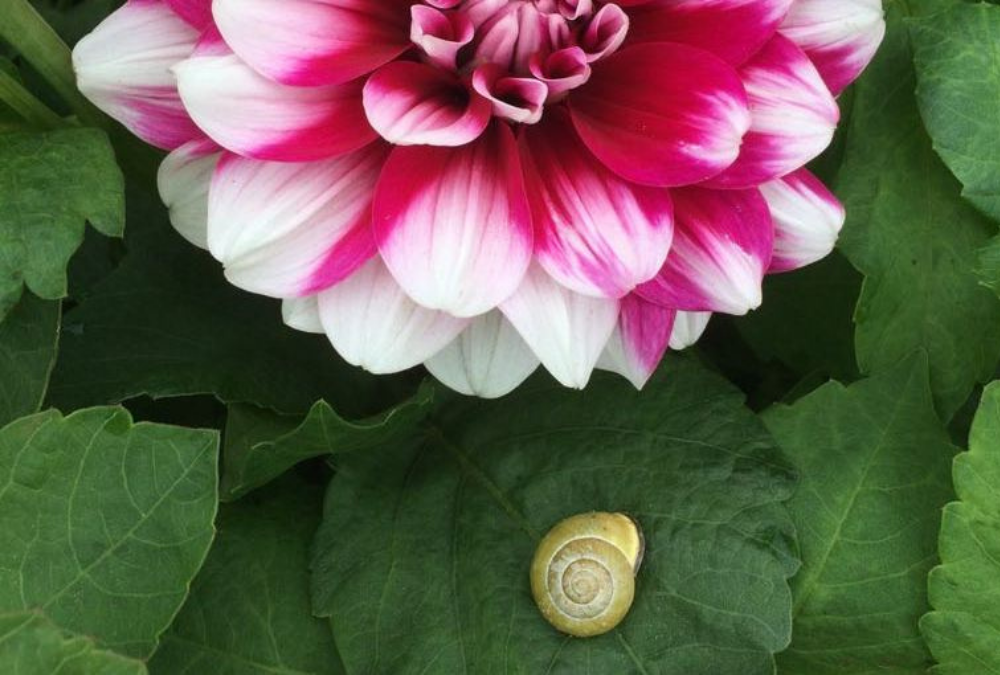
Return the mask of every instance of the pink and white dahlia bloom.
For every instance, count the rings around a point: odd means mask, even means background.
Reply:
[[[171,151],[160,169],[159,188],[178,232],[219,259],[233,285],[284,300],[284,321],[295,328],[324,333],[345,360],[376,373],[394,372],[423,363],[441,381],[460,392],[495,397],[512,390],[541,364],[562,384],[583,388],[595,367],[614,370],[641,388],[668,348],[683,348],[698,339],[713,311],[740,315],[760,305],[763,275],[790,270],[823,258],[833,246],[845,214],[834,196],[803,167],[830,143],[839,115],[835,97],[868,64],[885,32],[880,0],[131,0],[76,46],[74,60],[80,88],[94,103],[152,145]]]

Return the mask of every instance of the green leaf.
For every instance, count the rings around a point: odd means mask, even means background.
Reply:
[[[0,427],[15,419],[39,411],[46,391],[50,374],[56,358],[61,308],[59,301],[44,301],[29,293],[23,295],[19,303],[0,325]]]
[[[109,236],[121,236],[124,225],[123,179],[106,136],[95,129],[69,129],[43,133],[16,133],[0,135],[0,240],[0,321],[20,298],[24,284],[39,297],[52,300],[64,297],[67,291],[66,266],[83,239],[85,221],[89,221],[98,231]]]
[[[0,672],[15,675],[140,675],[147,673],[143,663],[108,651],[100,650],[87,638],[66,635],[40,613],[34,612],[0,613]]]
[[[763,428],[730,385],[686,357],[670,357],[664,377],[656,379],[640,394],[619,379],[598,375],[582,394],[537,381],[496,402],[471,400],[444,405],[428,435],[380,451],[340,455],[313,550],[313,608],[317,614],[331,617],[337,646],[350,673],[638,673],[736,675],[772,674],[774,653],[786,647],[790,637],[790,596],[787,579],[798,566],[791,554],[793,535],[784,506],[795,478]],[[568,639],[545,622],[530,596],[528,570],[539,536],[564,517],[594,510],[621,511],[633,515],[643,527],[647,552],[637,579],[636,602],[622,624],[611,633],[590,639]]]
[[[975,277],[977,251],[990,237],[995,228],[960,197],[960,186],[934,152],[921,123],[913,93],[915,84],[909,40],[902,16],[905,7],[936,7],[933,3],[915,2],[888,5],[889,32],[877,58],[858,84],[848,136],[848,147],[837,190],[847,206],[848,218],[841,240],[842,251],[866,277],[856,315],[856,345],[860,369],[873,374],[890,367],[917,347],[929,354],[932,388],[939,413],[948,420],[970,394],[976,382],[990,379],[1000,354],[1000,302]]]
[[[841,255],[835,253],[822,261],[792,274],[773,275],[765,281],[764,296],[766,300],[759,310],[737,320],[739,330],[758,356],[766,360],[777,359],[802,376],[819,373],[826,377],[849,380],[858,377],[854,354],[851,318],[860,290],[860,276]]]
[[[1000,62],[997,55],[997,37],[1000,33],[1000,7],[986,4],[953,3],[946,11],[912,20],[910,24],[918,84],[917,95],[921,113],[937,152],[963,185],[963,195],[988,215],[1000,221],[1000,134]]]
[[[377,448],[395,443],[405,436],[415,433],[417,426],[430,411],[434,388],[425,384],[411,399],[376,416],[359,422],[351,422],[344,419],[324,400],[314,404],[307,416],[296,425],[285,420],[274,421],[274,415],[246,406],[231,407],[227,422],[222,493],[224,501],[235,499],[269,482],[300,462],[315,457]]]
[[[50,403],[64,410],[116,402],[145,394],[154,398],[212,393],[225,402],[246,402],[287,414],[304,414],[317,399],[325,399],[345,415],[360,417],[380,409],[381,397],[392,379],[375,378],[342,362],[324,337],[297,332],[281,323],[279,302],[234,288],[224,279],[220,265],[204,252],[183,241],[166,222],[156,221],[157,228],[146,236],[127,240],[131,249],[117,269],[93,287],[79,306],[65,315],[60,353],[50,390]],[[162,220],[166,212],[161,205],[154,212]]]
[[[981,283],[991,289],[1000,297],[1000,235],[990,240],[979,252],[979,258],[977,272]]]
[[[218,437],[212,432],[145,423],[133,425],[129,412],[119,408],[99,408],[81,411],[65,417],[51,410],[13,422],[0,432],[0,612],[38,608],[64,629],[94,637],[99,644],[139,658],[148,655],[184,600],[190,582],[201,565],[212,541],[216,499]]]
[[[928,381],[926,357],[921,353],[884,372],[848,387],[832,381],[791,406],[776,405],[763,416],[767,426],[801,473],[801,485],[789,505],[799,536],[803,567],[792,583],[794,599],[794,637],[790,649],[779,656],[779,672],[785,675],[857,675],[873,673],[924,674],[929,658],[916,624],[927,607],[925,578],[936,557],[934,539],[940,519],[940,508],[952,496],[948,470],[953,451],[947,433],[936,417]]]
[[[930,603],[934,610],[922,618],[921,629],[938,664],[932,671],[941,675],[983,675],[1000,672],[1000,513],[1000,503],[996,497],[1000,492],[1000,383],[995,382],[986,389],[972,427],[968,451],[957,456],[953,468],[954,483],[960,501],[949,504],[944,511],[939,542],[942,564],[931,571],[929,579]]]
[[[308,550],[322,511],[322,487],[307,484],[291,476],[237,504],[224,506],[219,516],[219,533],[202,570],[194,582],[190,596],[149,664],[153,674],[206,673],[213,675],[307,675],[343,673],[328,624],[310,615],[308,572]]]

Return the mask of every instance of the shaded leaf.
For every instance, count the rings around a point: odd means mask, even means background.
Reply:
[[[225,280],[218,263],[177,236],[166,222],[156,222],[154,230],[128,240],[131,250],[114,272],[93,287],[78,307],[65,314],[59,358],[50,389],[50,404],[65,410],[120,401],[145,394],[154,398],[212,393],[225,402],[246,402],[285,413],[304,414],[317,399],[326,399],[342,413],[359,417],[379,409],[380,396],[391,380],[376,378],[342,362],[324,337],[297,332],[281,323],[279,302],[234,288]],[[156,208],[158,218],[165,218],[165,208]]]
[[[737,326],[756,354],[765,360],[778,359],[801,376],[819,373],[826,377],[851,380],[857,377],[853,345],[853,331],[851,319],[860,291],[860,276],[841,255],[835,253],[822,261],[794,273],[769,276],[765,283],[765,302],[759,310],[737,320]]]
[[[1000,33],[1000,7],[983,3],[952,3],[947,10],[930,16],[915,18],[910,23],[917,78],[917,97],[923,119],[936,151],[963,185],[962,194],[993,219],[1000,220],[1000,105],[1000,63],[997,56],[997,37]]]
[[[15,419],[39,411],[56,357],[61,307],[59,302],[42,300],[29,293],[23,295],[20,301],[0,325],[0,427]]]
[[[857,675],[880,672],[899,675],[925,673],[929,657],[918,630],[918,620],[927,608],[925,578],[936,557],[934,535],[940,521],[940,507],[952,496],[948,471],[953,448],[935,413],[928,381],[926,357],[921,353],[882,373],[848,387],[832,381],[791,406],[776,405],[763,416],[769,429],[801,473],[801,485],[789,505],[798,533],[803,564],[800,573],[792,580],[794,633],[792,646],[777,659],[782,675]]]
[[[35,612],[0,613],[0,672],[15,675],[129,675],[142,675],[147,672],[143,663],[108,651],[100,650],[87,638],[67,635],[39,613]]]
[[[960,197],[960,186],[934,152],[921,122],[913,93],[915,82],[908,34],[902,19],[909,7],[935,9],[936,3],[917,2],[888,5],[889,32],[878,56],[857,85],[845,159],[838,181],[838,193],[847,205],[848,221],[841,239],[842,250],[866,277],[856,315],[856,345],[859,364],[865,373],[883,371],[917,348],[925,348],[930,360],[931,385],[940,414],[947,420],[963,404],[976,382],[990,379],[1000,354],[1000,302],[979,284],[974,271],[978,249],[988,240],[995,228]]]
[[[350,673],[636,673],[749,675],[773,673],[773,653],[787,646],[790,635],[790,593],[785,579],[798,567],[790,552],[792,533],[782,501],[789,497],[795,480],[765,430],[742,404],[739,392],[688,358],[670,357],[665,378],[656,378],[641,395],[619,379],[598,375],[582,394],[536,380],[497,402],[469,400],[443,405],[429,435],[384,450],[340,455],[327,498],[312,565],[314,612],[331,617],[338,648]],[[593,510],[623,511],[634,516],[643,528],[647,548],[631,612],[614,632],[591,639],[567,639],[544,621],[529,593],[528,569],[539,536],[565,516]]]
[[[322,511],[322,488],[290,477],[234,505],[223,506],[219,519],[219,534],[183,608],[162,641],[149,667],[153,674],[174,675],[181,673],[209,673],[213,675],[307,675],[343,673],[328,624],[310,614],[308,575],[308,548]]]
[[[67,292],[66,268],[70,258],[82,242],[86,220],[107,236],[121,236],[124,225],[123,180],[107,138],[102,132],[92,129],[68,129],[42,133],[18,133],[0,134],[0,239],[0,320],[20,298],[24,284],[37,296],[50,300],[64,297]]]
[[[942,564],[931,571],[929,579],[930,603],[934,610],[922,618],[921,629],[938,664],[932,671],[941,675],[976,675],[1000,672],[1000,513],[1000,502],[996,499],[1000,491],[1000,383],[992,383],[985,391],[970,434],[969,451],[956,456],[953,469],[954,484],[960,500],[945,507],[940,533],[939,550]]]
[[[0,432],[0,612],[38,608],[64,629],[94,637],[100,645],[134,656],[148,655],[184,600],[190,582],[201,565],[212,539],[217,489],[217,433],[144,423],[133,425],[128,412],[117,407],[83,410],[67,417],[51,410],[15,421]]]
[[[325,401],[318,401],[298,424],[288,419],[277,418],[272,414],[246,406],[231,407],[227,422],[221,497],[225,500],[235,499],[272,480],[300,462],[312,458],[340,453],[375,449],[398,442],[404,437],[415,433],[418,425],[430,411],[434,388],[425,384],[411,399],[376,416],[359,422],[346,421]]]

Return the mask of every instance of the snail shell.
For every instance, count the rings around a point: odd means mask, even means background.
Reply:
[[[644,547],[642,532],[635,521],[621,513],[592,512],[573,516],[560,522],[547,533],[537,547],[530,571],[532,594],[543,616],[557,629],[572,636],[585,637],[599,635],[610,630],[620,623],[628,612],[634,598],[635,576],[641,563]]]

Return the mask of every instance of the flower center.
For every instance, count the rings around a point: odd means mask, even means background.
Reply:
[[[493,115],[517,123],[531,124],[540,120],[545,105],[560,100],[589,79],[593,63],[612,54],[624,41],[628,28],[628,17],[618,5],[600,0],[425,0],[411,7],[411,39],[425,62],[454,73],[471,83],[473,89],[493,104]]]

